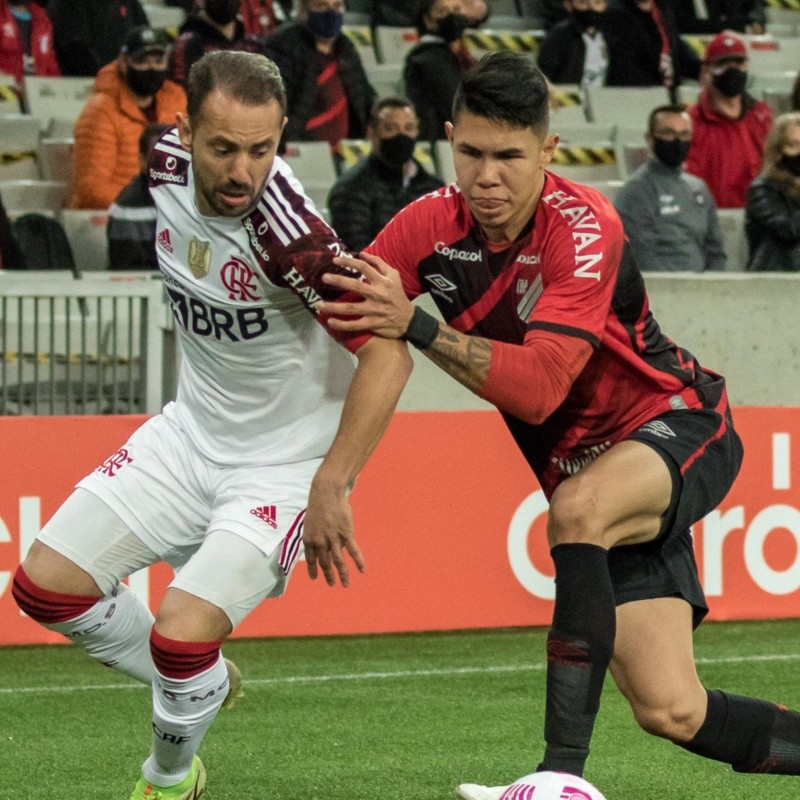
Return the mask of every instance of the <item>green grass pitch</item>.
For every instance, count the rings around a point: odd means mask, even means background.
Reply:
[[[207,800],[452,800],[458,782],[502,784],[533,770],[540,754],[544,684],[544,630],[509,630],[394,636],[233,641],[224,650],[244,672],[246,697],[218,717],[201,750],[209,773]],[[72,647],[0,648],[0,799],[5,800],[127,800],[149,746],[149,691],[95,664]],[[638,730],[627,707],[609,677],[606,686],[586,777],[612,800],[753,800],[757,798],[800,798],[800,777],[740,776],[726,766],[702,760]],[[696,652],[705,685],[765,697],[800,709],[800,621],[704,624],[696,634]]]

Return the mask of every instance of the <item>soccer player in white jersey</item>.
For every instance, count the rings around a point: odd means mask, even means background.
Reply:
[[[203,794],[206,774],[196,750],[222,704],[236,692],[239,672],[220,655],[221,642],[263,599],[280,595],[303,548],[312,579],[321,571],[329,584],[349,585],[348,556],[360,571],[365,565],[355,539],[347,491],[384,431],[412,367],[405,344],[376,337],[333,333],[314,309],[321,298],[341,296],[321,282],[324,273],[343,270],[331,261],[344,250],[276,152],[286,118],[285,92],[276,66],[261,55],[224,51],[207,54],[192,67],[187,86],[187,114],[155,144],[147,174],[158,211],[157,244],[160,266],[181,336],[182,358],[177,400],[137,430],[127,443],[82,481],[45,527],[15,575],[14,595],[22,610],[47,627],[66,635],[99,661],[153,686],[152,749],[130,800],[195,800]],[[163,559],[179,569],[155,616],[120,581],[134,571]]]

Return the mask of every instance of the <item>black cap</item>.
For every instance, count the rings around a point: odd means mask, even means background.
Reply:
[[[132,55],[154,51],[165,52],[170,48],[171,40],[165,31],[144,26],[140,26],[131,29],[126,36],[121,51],[123,54]]]

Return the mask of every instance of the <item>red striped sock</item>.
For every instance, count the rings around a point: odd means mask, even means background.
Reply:
[[[76,618],[94,606],[102,598],[77,595],[65,594],[45,589],[32,582],[25,572],[22,566],[19,566],[15,574],[12,586],[12,594],[20,609],[37,622],[44,624],[60,623]]]

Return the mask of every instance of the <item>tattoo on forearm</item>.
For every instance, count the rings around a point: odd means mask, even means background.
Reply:
[[[491,341],[483,338],[465,335],[445,326],[440,326],[439,334],[432,344],[423,351],[427,357],[461,383],[474,392],[481,390],[485,383],[491,363]]]

